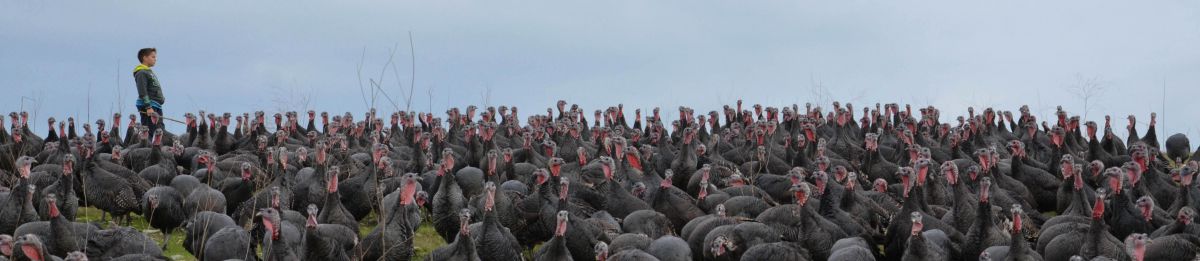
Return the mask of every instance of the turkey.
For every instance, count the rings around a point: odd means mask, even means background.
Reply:
[[[154,135],[151,148],[135,149],[126,154],[129,158],[128,162],[132,164],[131,170],[138,171],[138,176],[148,181],[153,184],[162,185],[168,185],[173,177],[177,175],[176,163],[174,160],[175,147],[167,147],[165,151],[162,145],[164,135],[162,130],[157,130]],[[142,154],[149,154],[144,156]]]
[[[224,214],[227,209],[226,197],[220,191],[206,186],[202,186],[192,190],[192,192],[184,198],[184,209],[189,217],[197,213],[204,211],[209,211]],[[179,176],[182,177],[191,177],[189,176]]]
[[[564,260],[574,260],[566,245],[566,240],[564,237],[566,233],[569,216],[568,212],[564,210],[565,211],[559,211],[556,215],[557,220],[554,231],[554,235],[552,239],[546,243],[542,245],[534,255],[534,261],[541,261]]]
[[[1005,260],[1028,261],[1043,260],[1041,255],[1031,249],[1025,238],[1026,234],[1023,229],[1023,211],[1018,205],[1011,208],[1012,215],[1011,219],[1010,240],[1007,246],[994,246],[987,249],[981,254],[997,260]]]
[[[304,258],[309,259],[332,260],[348,260],[358,239],[357,233],[344,225],[330,224],[320,224],[318,219],[319,213],[318,207],[314,204],[310,204],[307,209],[307,216],[305,228],[305,233]]]
[[[359,231],[358,223],[354,216],[342,205],[341,195],[338,189],[340,168],[337,166],[332,166],[328,172],[328,179],[326,190],[326,195],[323,201],[322,209],[324,210],[318,218],[320,222],[327,224],[336,224],[345,226],[353,231]]]
[[[77,195],[75,191],[75,178],[77,175],[75,166],[76,160],[74,156],[70,154],[66,154],[62,156],[61,167],[63,176],[59,178],[56,182],[46,187],[42,191],[42,195],[52,194],[56,195],[57,201],[56,207],[59,213],[68,220],[75,220],[79,203]],[[49,219],[48,202],[42,201],[38,207],[40,216],[44,219]]]
[[[75,129],[71,119],[34,135],[22,112],[9,115],[14,124],[0,130],[0,188],[0,232],[26,241],[0,236],[0,260],[25,259],[160,260],[176,228],[183,231],[184,248],[197,260],[670,260],[1071,260],[1190,260],[1196,257],[1200,190],[1193,183],[1199,164],[1184,134],[1171,135],[1160,148],[1155,127],[1139,134],[1131,120],[1128,139],[1118,139],[1107,121],[1101,137],[1098,124],[1059,108],[1050,119],[1041,121],[1025,106],[1017,119],[997,108],[968,108],[962,117],[940,115],[940,108],[895,104],[855,107],[847,103],[741,107],[741,103],[700,115],[682,105],[677,118],[666,120],[657,112],[626,124],[622,106],[601,107],[586,116],[582,107],[561,101],[544,114],[520,115],[514,106],[450,108],[443,117],[431,112],[392,112],[390,126],[373,109],[365,114],[339,113],[308,111],[308,127],[300,123],[301,112],[272,112],[276,124],[270,126],[267,112],[184,114],[183,136],[147,128],[132,120],[122,138],[120,123]],[[103,216],[96,224],[73,222],[80,205],[100,210]],[[429,235],[446,243],[427,245]],[[133,223],[133,213],[147,221]]]
[[[102,163],[95,158],[92,143],[84,141],[83,152],[85,165],[80,172],[83,196],[82,200],[85,205],[91,205],[113,216],[115,221],[118,217],[124,217],[133,212],[139,211],[139,201],[141,194],[134,190],[135,186],[127,179],[112,173],[102,167]]]
[[[4,234],[0,234],[0,260],[9,260],[13,256],[15,247],[14,243],[14,239],[10,235]]]
[[[781,242],[769,243],[756,245],[746,250],[746,252],[740,260],[746,261],[757,260],[796,260],[801,261],[814,259],[810,258],[806,249],[802,247],[796,242]]]
[[[278,210],[271,208],[267,208],[258,212],[262,219],[262,223],[266,229],[261,245],[264,260],[298,260],[303,258],[304,242],[304,234],[296,227],[291,223],[283,221]]]
[[[50,236],[46,238],[50,244],[48,253],[58,256],[66,256],[67,253],[82,250],[84,243],[79,241],[80,236],[75,233],[72,222],[69,221],[62,215],[57,207],[57,200],[55,195],[51,194],[46,197],[46,202],[48,203],[51,229]]]
[[[652,239],[666,235],[670,235],[674,233],[670,220],[662,213],[650,210],[638,210],[624,217],[622,224],[622,230],[626,233],[633,233],[645,235]]]
[[[215,232],[206,242],[206,246],[201,254],[196,257],[203,257],[203,260],[227,260],[231,259],[250,260],[257,258],[252,248],[252,239],[249,233],[239,227],[226,227]]]
[[[664,175],[657,189],[650,193],[645,200],[651,205],[652,209],[666,215],[671,220],[673,227],[681,228],[689,221],[704,214],[695,204],[695,199],[686,194],[687,193],[673,186],[672,181],[675,174],[668,169]]]
[[[664,236],[650,242],[645,251],[662,261],[682,261],[693,260],[690,249],[687,246],[687,242],[678,237],[672,236]]]
[[[426,260],[451,260],[476,261],[481,260],[476,250],[474,241],[470,237],[470,211],[467,209],[462,209],[459,214],[460,225],[460,229],[456,236],[454,241],[446,245],[437,248],[426,257]]]
[[[226,178],[221,181],[214,187],[220,190],[227,203],[225,213],[233,213],[246,201],[251,198],[252,194],[256,188],[255,179],[253,179],[252,165],[247,162],[241,162],[240,167],[239,176]]]
[[[147,191],[143,196],[142,202],[142,212],[145,213],[146,222],[152,227],[160,230],[163,234],[163,243],[161,249],[165,250],[172,234],[175,229],[181,226],[184,221],[189,217],[183,205],[183,199],[174,188],[167,186],[157,186]]]
[[[453,157],[448,149],[444,154],[443,162],[437,170],[437,192],[433,195],[432,206],[432,215],[434,226],[440,236],[447,242],[452,242],[458,229],[459,217],[456,213],[460,210],[467,206],[462,189],[457,182],[456,173],[451,173],[454,162]]]
[[[782,239],[782,235],[775,231],[770,227],[761,223],[753,222],[734,224],[719,227],[709,232],[705,239],[705,245],[704,257],[709,259],[718,260],[740,260],[748,249],[758,245],[778,242]]]
[[[185,237],[183,241],[183,248],[198,258],[203,259],[205,255],[208,251],[206,247],[214,236],[213,235],[226,228],[236,228],[242,231],[242,228],[236,224],[233,219],[226,215],[208,211],[204,211],[194,214],[184,225]]]
[[[372,148],[372,163],[377,167],[354,173],[352,177],[348,178],[343,182],[339,183],[338,193],[344,207],[354,218],[356,222],[363,219],[372,211],[378,209],[378,206],[373,203],[380,201],[378,192],[383,188],[379,188],[379,175],[389,176],[394,172],[393,161],[391,157],[386,157],[388,148],[385,145],[376,143]]]
[[[875,260],[875,256],[871,250],[871,246],[867,244],[866,240],[860,237],[850,237],[838,240],[831,249],[831,257],[827,260],[834,261],[869,260]]]
[[[16,160],[19,182],[2,198],[0,198],[0,234],[12,234],[21,224],[38,220],[37,214],[32,203],[36,192],[36,187],[28,182],[32,165],[37,162],[32,157],[26,156],[22,156]]]
[[[950,260],[953,253],[952,244],[946,236],[941,230],[930,230],[926,231],[923,224],[925,219],[920,212],[912,212],[910,216],[911,226],[910,238],[907,242],[906,250],[901,260]]]
[[[87,256],[102,260],[115,259],[119,260],[123,259],[140,260],[165,260],[163,253],[159,248],[156,242],[143,233],[131,227],[118,227],[104,230],[100,230],[88,236],[88,242],[86,247],[86,251]]]
[[[1195,234],[1200,234],[1200,225],[1194,224],[1193,223],[1195,219],[1196,211],[1189,207],[1182,207],[1178,212],[1172,223],[1161,227],[1154,231],[1150,236],[1152,238],[1156,238],[1169,235],[1182,233]]]
[[[47,251],[46,247],[38,236],[32,235],[25,235],[17,238],[15,246],[20,249],[22,254],[30,260],[34,261],[61,260],[61,258],[52,255]]]
[[[1097,189],[1095,202],[1089,224],[1085,227],[1054,237],[1046,247],[1043,256],[1049,260],[1064,260],[1073,255],[1078,255],[1085,258],[1105,257],[1122,260],[1127,259],[1128,255],[1121,248],[1120,241],[1108,232],[1108,227],[1103,218],[1106,214],[1105,207],[1106,189]]]
[[[382,224],[373,229],[355,248],[353,252],[353,258],[360,260],[408,260],[413,256],[412,242],[414,233],[421,220],[410,220],[408,214],[421,211],[414,205],[417,186],[417,176],[413,174],[406,174],[400,189],[400,198],[396,205],[386,206],[393,209],[391,213]]]
[[[989,199],[991,190],[995,189],[989,177],[983,177],[979,184],[979,201],[974,221],[966,233],[967,241],[963,243],[962,254],[963,257],[972,257],[977,256],[987,248],[993,246],[1002,245],[1010,241],[1010,237],[997,226],[991,205]]]
[[[484,200],[483,213],[483,217],[481,223],[471,225],[470,232],[472,232],[471,237],[475,245],[483,254],[478,256],[482,260],[488,261],[513,260],[523,260],[521,253],[522,247],[507,227],[505,227],[501,224],[495,204],[497,196],[496,186],[493,182],[489,182],[484,185],[484,192],[482,196]]]
[[[1125,241],[1125,246],[1132,260],[1140,261],[1145,260],[1195,260],[1200,252],[1200,237],[1190,234],[1178,234],[1164,237],[1156,238],[1152,240],[1145,234],[1131,234]]]
[[[797,204],[780,205],[767,210],[758,216],[755,220],[768,225],[779,231],[784,241],[799,242],[808,251],[813,260],[824,260],[828,258],[834,242],[838,239],[847,237],[842,229],[833,223],[816,213],[815,206],[808,205],[810,195],[812,195],[812,185],[806,182],[793,187],[794,197]]]
[[[1051,207],[1055,206],[1055,194],[1062,184],[1062,180],[1058,179],[1044,169],[1038,168],[1030,165],[1026,162],[1031,160],[1028,156],[1024,143],[1018,140],[1013,140],[1009,142],[1012,156],[1009,176],[1025,185],[1036,200],[1039,211],[1046,211],[1053,210]]]

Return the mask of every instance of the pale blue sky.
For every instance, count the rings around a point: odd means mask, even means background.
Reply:
[[[484,103],[483,92],[491,88],[490,104],[519,105],[523,115],[542,113],[559,98],[581,104],[588,111],[623,101],[627,108],[675,107],[685,103],[704,113],[736,99],[773,105],[828,101],[814,95],[814,81],[830,89],[827,97],[859,103],[894,102],[939,105],[948,119],[965,112],[967,106],[994,106],[1011,111],[1026,103],[1047,117],[1059,103],[1076,113],[1083,113],[1081,101],[1063,90],[1080,76],[1100,78],[1108,91],[1096,98],[1088,116],[1099,121],[1102,114],[1138,115],[1145,124],[1151,111],[1163,111],[1163,85],[1167,91],[1165,131],[1200,135],[1200,107],[1193,102],[1200,92],[1200,2],[1188,0],[1144,1],[740,1],[119,1],[109,0],[76,2],[0,0],[0,92],[0,111],[20,110],[23,96],[41,100],[37,129],[43,129],[45,116],[88,118],[87,96],[90,89],[92,119],[123,109],[128,114],[136,92],[131,77],[138,48],[152,46],[160,49],[157,71],[165,90],[168,114],[175,116],[202,108],[216,112],[299,108],[298,97],[313,96],[307,107],[338,112],[365,110],[356,75],[357,64],[363,62],[363,79],[378,79],[391,47],[396,46],[395,65],[404,89],[409,87],[411,64],[407,32],[414,33],[417,93],[412,106],[442,112],[449,106]],[[382,86],[398,100],[397,76],[388,68]],[[382,96],[377,104],[383,111],[393,110]],[[118,88],[126,98],[118,104]]]

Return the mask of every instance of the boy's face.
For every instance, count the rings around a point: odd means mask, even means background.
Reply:
[[[143,58],[143,63],[147,66],[151,67],[155,66],[157,53],[156,52],[152,52]]]

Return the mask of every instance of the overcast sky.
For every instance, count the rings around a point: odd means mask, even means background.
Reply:
[[[95,118],[117,111],[131,112],[136,91],[131,75],[139,47],[158,47],[159,64],[154,68],[164,87],[167,114],[174,117],[203,108],[211,112],[291,109],[362,113],[367,107],[359,86],[358,67],[361,62],[363,85],[373,78],[403,108],[402,90],[410,88],[415,63],[414,109],[442,112],[448,107],[470,104],[517,105],[524,115],[543,112],[559,98],[580,104],[588,111],[620,102],[628,108],[675,108],[684,103],[703,113],[742,98],[749,104],[783,105],[833,99],[865,105],[883,101],[939,106],[948,121],[972,106],[1013,110],[1026,103],[1045,119],[1060,104],[1073,113],[1084,114],[1082,99],[1065,90],[1081,78],[1096,79],[1106,90],[1092,100],[1088,117],[1138,115],[1143,129],[1151,111],[1160,111],[1160,138],[1179,131],[1200,136],[1200,106],[1194,102],[1200,91],[1200,2],[1191,0],[1141,1],[680,1],[160,1],[0,1],[0,92],[0,111],[38,108],[37,129],[43,130],[45,116]],[[375,105],[386,112],[395,108],[381,95]],[[383,67],[394,48],[394,66]],[[413,36],[415,61],[410,51],[409,31]],[[1123,120],[1116,125],[1123,136]]]

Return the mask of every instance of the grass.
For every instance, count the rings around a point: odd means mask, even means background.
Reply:
[[[193,256],[184,249],[182,245],[184,234],[180,228],[172,235],[171,239],[163,255],[174,260],[197,260]],[[162,244],[163,234],[158,230],[149,226],[145,218],[139,215],[131,214],[132,222],[132,227],[145,234],[157,243]],[[77,214],[77,218],[76,222],[95,222],[103,227],[108,227],[107,223],[100,223],[103,211],[90,207],[80,207]]]
[[[435,249],[440,246],[447,244],[436,232],[429,221],[428,215],[415,233],[414,246],[414,256],[412,260],[422,260]],[[164,252],[164,256],[178,261],[195,260],[197,259],[182,247],[182,242],[185,236],[181,229],[173,234],[167,248]],[[161,232],[149,226],[145,219],[141,215],[132,214],[133,218],[132,227],[146,234],[156,242],[161,244],[162,236]],[[100,222],[102,211],[89,207],[81,207],[76,222]],[[373,212],[360,223],[360,236],[364,237],[372,231],[376,226],[378,218]],[[531,259],[532,252],[527,249],[522,253],[527,259]],[[1042,212],[1047,218],[1057,216],[1056,212]],[[884,246],[880,245],[881,252]]]
[[[427,219],[418,229],[415,234],[414,247],[415,254],[413,260],[421,260],[438,246],[447,244],[436,232]],[[170,259],[183,261],[190,260],[196,260],[196,258],[183,248],[182,243],[185,236],[182,229],[178,229],[172,235],[167,247],[163,254]],[[158,230],[149,226],[145,219],[141,215],[131,214],[132,218],[132,227],[144,233],[157,243],[162,244],[162,233]],[[97,209],[90,207],[80,207],[76,222],[95,222],[107,227],[106,223],[100,223],[103,212]],[[360,226],[360,236],[365,237],[376,225],[377,217],[373,214],[363,220]]]
[[[415,237],[413,245],[414,251],[414,255],[412,260],[422,260],[435,249],[440,246],[447,244],[440,236],[432,226],[427,215],[424,215],[422,224],[417,230],[414,236]],[[378,217],[374,212],[363,219],[360,223],[360,236],[365,238],[377,225]],[[422,210],[423,214],[427,214],[427,212]]]

